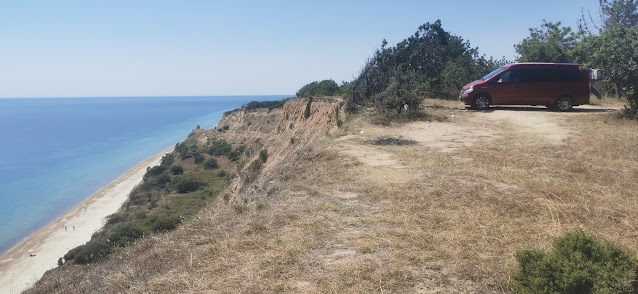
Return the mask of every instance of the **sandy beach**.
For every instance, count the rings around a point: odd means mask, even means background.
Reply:
[[[117,211],[128,197],[131,190],[142,181],[148,167],[158,165],[163,155],[172,152],[172,147],[138,164],[76,206],[68,212],[38,231],[23,240],[0,257],[0,293],[19,293],[35,283],[47,271],[57,266],[58,259],[72,249],[89,241],[93,233],[100,229],[104,225],[105,217]]]

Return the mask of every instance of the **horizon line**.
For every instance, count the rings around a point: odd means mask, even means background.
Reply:
[[[0,99],[44,99],[67,98],[75,99],[90,98],[152,98],[175,97],[237,97],[260,96],[285,96],[296,97],[296,94],[238,94],[234,95],[160,95],[154,96],[150,95],[132,96],[40,96],[18,97],[0,97]]]

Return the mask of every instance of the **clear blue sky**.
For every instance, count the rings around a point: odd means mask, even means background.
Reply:
[[[338,82],[352,80],[385,38],[391,46],[414,33],[420,25],[440,19],[444,29],[467,40],[484,55],[515,60],[514,46],[528,36],[530,27],[540,27],[543,19],[553,22],[559,21],[575,30],[582,7],[596,17],[598,13],[598,0],[470,1],[278,1],[134,1],[63,1],[0,0],[0,97],[164,96],[195,95],[248,95],[293,94],[306,83],[331,78]]]

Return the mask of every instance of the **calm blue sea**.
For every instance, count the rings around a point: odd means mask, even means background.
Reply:
[[[20,98],[0,99],[0,253],[4,252],[24,238],[46,225],[140,162],[183,140],[198,124],[203,128],[212,128],[221,119],[223,112],[237,108],[251,101],[278,100],[292,95],[270,96],[157,97],[71,98]]]

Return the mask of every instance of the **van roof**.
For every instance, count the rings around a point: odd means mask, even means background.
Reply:
[[[581,65],[582,64],[572,63],[550,63],[530,62],[526,62],[522,63],[513,63],[505,65],[503,66],[506,67],[556,67],[580,67]]]

